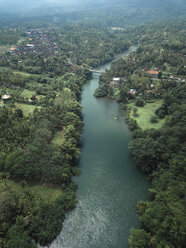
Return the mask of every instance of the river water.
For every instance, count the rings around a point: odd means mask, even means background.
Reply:
[[[144,175],[140,173],[132,161],[128,148],[128,144],[131,139],[131,134],[125,121],[121,110],[116,102],[107,98],[97,99],[93,96],[95,89],[98,87],[99,75],[95,73],[92,79],[84,86],[81,103],[83,107],[84,125],[84,131],[82,137],[82,141],[83,145],[79,162],[79,166],[82,172],[80,176],[73,179],[79,186],[77,193],[78,202],[77,207],[66,215],[66,219],[64,223],[62,232],[49,248],[124,248],[128,247],[128,239],[131,227],[139,227],[139,218],[136,211],[136,206],[138,201],[147,199],[147,193],[148,183],[145,179]],[[110,63],[95,69],[103,70],[110,67]],[[114,120],[114,116],[118,116],[119,120]]]

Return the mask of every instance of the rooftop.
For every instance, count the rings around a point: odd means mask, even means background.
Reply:
[[[1,98],[4,100],[10,99],[12,97],[10,95],[6,94],[4,94],[4,96],[3,94]]]
[[[115,81],[119,81],[120,79],[120,77],[115,77],[111,80]]]
[[[147,74],[158,75],[159,73],[159,71],[155,70],[150,70],[145,72],[149,73]]]
[[[11,49],[10,47],[10,51],[15,51],[16,49],[16,47],[12,47]]]

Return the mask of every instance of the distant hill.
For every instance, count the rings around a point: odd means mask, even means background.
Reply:
[[[62,23],[71,22],[78,22],[86,20],[86,23],[92,23],[105,26],[130,26],[157,21],[161,21],[165,19],[186,17],[186,0],[114,0],[98,0],[93,2],[92,0],[15,0],[0,0],[0,23],[1,27],[8,24],[8,25],[25,22],[58,22]]]
[[[11,12],[11,13],[19,11],[26,11],[24,12],[50,7],[62,7],[74,9],[86,8],[86,9],[94,7],[99,7],[120,6],[124,7],[145,8],[172,8],[170,7],[179,8],[186,8],[186,1],[184,0],[129,0],[98,0],[93,2],[92,0],[25,0],[1,0],[0,3],[0,7],[1,11]]]

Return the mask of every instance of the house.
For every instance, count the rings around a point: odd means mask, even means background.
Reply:
[[[120,84],[121,78],[117,77],[119,78],[115,77],[111,80],[113,81],[110,81],[110,86],[119,87],[120,87]]]
[[[111,80],[114,82],[119,82],[120,81],[120,77],[115,77]]]
[[[35,96],[34,96],[32,96],[29,100],[30,103],[38,100],[37,99]]]
[[[5,95],[1,95],[3,96],[1,97],[4,103],[7,103],[11,98],[11,96],[7,94],[3,94]]]
[[[27,44],[26,47],[30,48],[34,48],[36,46],[33,44]]]
[[[12,47],[11,49],[10,47],[10,53],[14,53],[15,52],[17,48],[16,47]]]
[[[157,78],[159,74],[159,71],[157,70],[148,70],[150,71],[146,71],[146,73],[153,77]]]
[[[118,77],[114,77],[110,83],[110,86],[119,87],[120,85],[120,78]]]
[[[130,89],[129,94],[134,95],[136,95],[137,91],[134,89]]]

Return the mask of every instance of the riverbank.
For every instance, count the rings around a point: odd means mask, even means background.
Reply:
[[[110,99],[103,98],[97,99],[93,96],[93,92],[98,87],[99,75],[95,73],[92,79],[84,85],[81,101],[83,108],[84,129],[81,141],[83,145],[79,162],[79,167],[82,172],[80,176],[73,179],[78,185],[77,196],[78,202],[76,208],[67,214],[63,226],[63,230],[57,239],[52,243],[51,248],[65,247],[78,248],[101,248],[116,247],[120,248],[127,247],[130,228],[139,226],[139,222],[136,210],[136,205],[139,200],[146,199],[148,194],[147,190],[148,184],[144,177],[135,166],[130,158],[130,154],[128,150],[128,144],[131,139],[131,135],[125,122],[123,117],[123,113],[116,102]],[[109,67],[110,63],[97,68],[102,71]],[[114,120],[114,116],[118,116],[118,120]]]
[[[111,69],[101,76],[100,83],[100,88],[106,91],[103,94],[108,95],[120,103],[125,112],[129,128],[133,131],[133,140],[130,141],[129,148],[132,152],[132,157],[135,163],[144,174],[147,175],[151,183],[150,194],[150,201],[140,201],[137,206],[137,210],[140,217],[141,229],[137,228],[131,229],[131,234],[129,240],[130,247],[161,247],[185,247],[185,225],[186,221],[185,210],[184,192],[185,184],[185,141],[185,98],[184,94],[186,86],[184,77],[181,71],[177,70],[178,66],[172,64],[168,57],[170,53],[175,57],[179,57],[178,49],[164,49],[164,62],[158,60],[159,56],[153,56],[156,50],[160,54],[164,47],[164,39],[156,38],[161,36],[161,30],[156,30],[155,35],[143,44],[140,45],[140,49],[135,53],[131,55],[129,59],[118,61],[112,65]],[[116,84],[109,83],[116,76],[121,78],[126,76],[126,80],[121,80]],[[184,59],[179,60],[180,65],[183,69],[184,63]],[[169,76],[172,70],[178,77]],[[148,70],[143,68],[149,68]]]

